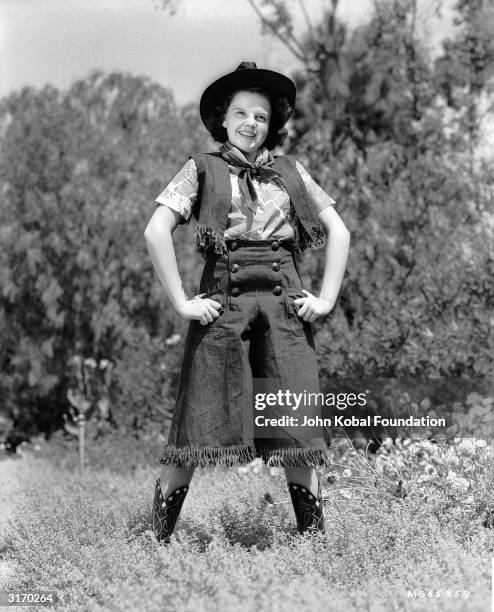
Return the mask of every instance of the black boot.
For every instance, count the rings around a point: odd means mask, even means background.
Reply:
[[[298,484],[288,483],[288,486],[297,521],[297,529],[301,534],[307,531],[316,531],[325,532],[324,525],[324,518],[323,514],[321,489],[319,484],[317,497],[312,494],[308,489]]]
[[[189,489],[187,485],[178,488],[165,499],[164,499],[161,488],[160,479],[158,478],[156,483],[152,514],[152,518],[153,530],[159,542],[167,544],[174,529],[184,501]]]

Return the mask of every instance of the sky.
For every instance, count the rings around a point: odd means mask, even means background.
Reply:
[[[176,101],[180,104],[198,100],[205,87],[217,77],[231,71],[243,60],[256,61],[257,66],[288,72],[295,67],[294,57],[271,37],[261,36],[259,21],[247,0],[176,0],[177,10],[174,16],[164,10],[158,10],[161,0],[0,0],[0,98],[26,85],[41,87],[48,83],[64,89],[96,68],[106,71],[118,70],[146,76],[173,90]],[[340,0],[336,15],[352,28],[367,22],[373,4],[372,0]],[[430,39],[437,44],[442,36],[450,30],[450,13],[446,10],[441,18],[434,18],[432,7],[437,0],[421,0],[422,12],[435,19]],[[315,24],[328,0],[304,0],[310,18]],[[305,22],[298,0],[287,0],[296,13],[296,32],[304,30]]]

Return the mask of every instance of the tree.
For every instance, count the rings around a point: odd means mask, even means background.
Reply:
[[[299,68],[292,74],[299,90],[288,152],[296,152],[322,186],[337,200],[337,207],[352,232],[352,243],[349,267],[337,307],[329,319],[318,326],[323,375],[407,376],[411,375],[446,376],[486,375],[492,363],[492,336],[487,333],[492,302],[492,222],[486,223],[488,210],[492,210],[492,172],[466,164],[461,152],[476,145],[473,136],[479,131],[479,117],[467,108],[476,108],[480,94],[486,92],[492,68],[491,10],[487,1],[457,2],[460,29],[434,63],[420,32],[417,0],[376,1],[369,22],[352,32],[337,19],[338,0],[328,1],[321,19],[314,24],[302,0],[299,4],[305,17],[305,33],[296,35],[293,3],[281,0],[247,0],[258,16],[264,32],[276,38],[288,49]],[[308,253],[301,268],[316,292],[322,273],[322,255]],[[447,110],[455,99],[460,106],[456,115]]]
[[[126,354],[130,360],[129,348],[148,343],[152,337],[164,339],[177,331],[182,324],[166,305],[163,291],[155,277],[142,234],[154,207],[153,200],[182,164],[188,151],[184,147],[185,121],[174,103],[172,94],[150,80],[123,74],[94,72],[86,79],[76,82],[67,93],[46,86],[41,92],[27,87],[3,100],[0,107],[0,124],[3,146],[0,168],[3,201],[0,213],[2,295],[0,301],[2,384],[2,404],[20,427],[37,426],[48,430],[60,421],[66,406],[67,362],[72,354],[114,361]],[[190,251],[193,245],[179,241],[179,253]],[[121,377],[126,375],[122,369],[115,375]],[[195,272],[191,261],[188,274]]]

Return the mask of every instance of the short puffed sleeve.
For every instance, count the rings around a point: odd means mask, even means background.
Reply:
[[[313,202],[318,215],[323,210],[330,206],[334,206],[336,203],[334,199],[330,196],[316,183],[305,169],[300,162],[296,161],[296,167],[303,181],[309,196]]]
[[[191,157],[155,200],[158,205],[164,205],[179,213],[183,218],[185,222],[189,222],[192,214],[192,210],[197,198],[198,184],[197,169],[194,161]]]

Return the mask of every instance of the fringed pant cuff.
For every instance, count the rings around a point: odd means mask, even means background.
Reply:
[[[260,455],[269,467],[312,467],[327,466],[331,465],[329,455],[327,450],[323,448],[300,448],[292,447],[281,449],[262,449],[258,450],[258,455]]]
[[[254,444],[241,446],[212,448],[208,447],[199,448],[189,447],[173,447],[167,446],[164,450],[160,460],[161,464],[186,468],[199,467],[238,467],[249,463],[260,456],[269,467],[314,467],[331,465],[327,449],[321,448],[300,448],[296,447],[271,449],[267,448],[256,449]]]
[[[186,468],[199,467],[211,467],[215,466],[224,467],[234,467],[248,464],[256,458],[256,450],[254,445],[248,445],[232,447],[220,447],[216,448],[206,447],[202,448],[186,447],[166,447],[159,462],[165,465],[173,465]]]

